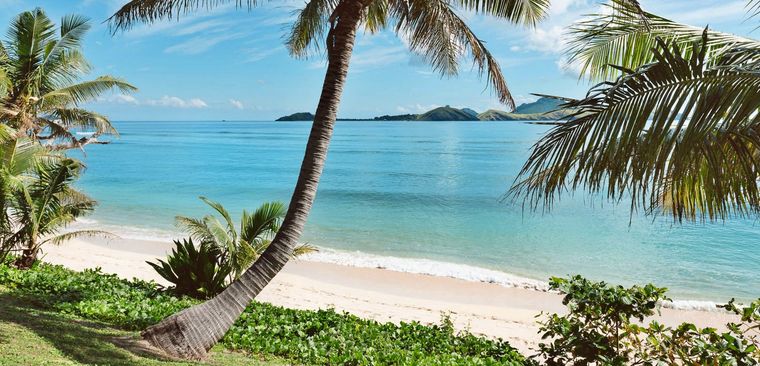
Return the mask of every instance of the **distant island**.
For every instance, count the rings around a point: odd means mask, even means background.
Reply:
[[[338,118],[338,121],[554,121],[569,115],[571,111],[560,109],[560,105],[564,102],[551,98],[543,97],[534,102],[522,104],[516,108],[514,112],[509,112],[492,109],[479,114],[475,110],[468,108],[456,108],[449,106],[439,107],[421,114],[387,115],[362,119],[354,119]],[[282,117],[275,121],[314,121],[314,114],[307,112],[301,112]]]

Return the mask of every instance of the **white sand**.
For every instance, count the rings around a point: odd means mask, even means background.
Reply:
[[[560,295],[519,288],[508,288],[493,284],[471,282],[450,278],[412,274],[379,269],[359,268],[298,260],[290,263],[259,296],[257,300],[292,308],[305,309],[331,308],[380,321],[419,321],[423,323],[438,323],[444,313],[449,314],[457,327],[478,334],[506,339],[518,349],[529,354],[539,341],[535,316],[541,312],[564,312]],[[45,261],[63,265],[76,270],[99,267],[106,273],[113,273],[126,278],[137,278],[165,283],[145,261],[164,257],[173,245],[167,243],[121,239],[108,240],[89,239],[72,241],[61,246],[45,248]],[[675,325],[685,321],[692,322],[700,326],[722,327],[732,318],[726,313],[663,309],[658,321],[670,325]]]

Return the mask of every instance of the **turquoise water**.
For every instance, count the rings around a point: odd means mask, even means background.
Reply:
[[[466,271],[494,270],[543,281],[552,275],[580,274],[621,284],[652,282],[670,288],[673,298],[724,302],[733,296],[744,300],[760,297],[760,228],[755,220],[732,220],[725,223],[674,225],[669,221],[634,216],[631,226],[626,204],[616,207],[605,202],[586,202],[581,196],[563,199],[553,212],[545,215],[525,214],[519,206],[499,202],[527,155],[529,148],[548,127],[518,123],[394,123],[340,122],[337,126],[321,187],[303,240],[341,254],[344,261],[365,256],[382,266],[403,260],[407,267],[426,266],[431,272],[468,278]],[[299,168],[310,124],[259,122],[118,122],[121,138],[108,145],[89,146],[84,159],[88,167],[80,186],[101,203],[97,212],[81,225],[107,228],[124,236],[166,240],[177,235],[172,221],[176,214],[200,216],[210,211],[196,198],[202,195],[221,202],[232,212],[254,208],[266,200],[288,200]]]

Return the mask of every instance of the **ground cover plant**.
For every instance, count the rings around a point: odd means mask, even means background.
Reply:
[[[440,325],[425,325],[417,323],[381,323],[330,310],[310,311],[288,309],[263,303],[253,302],[222,340],[223,346],[228,349],[241,351],[262,357],[280,357],[297,363],[323,365],[348,364],[487,365],[522,365],[529,361],[506,342],[480,337],[464,332],[456,332],[449,320]],[[59,266],[39,263],[29,270],[19,270],[7,264],[0,265],[0,283],[6,294],[55,312],[99,321],[127,330],[142,330],[169,315],[200,302],[188,297],[178,297],[169,292],[163,291],[154,283],[137,280],[126,280],[104,273],[97,269],[78,272]]]

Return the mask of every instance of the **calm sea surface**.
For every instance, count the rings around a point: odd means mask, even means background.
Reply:
[[[651,282],[670,288],[673,298],[724,302],[733,296],[743,300],[760,297],[760,224],[755,220],[732,220],[724,223],[672,225],[670,221],[635,216],[630,226],[628,206],[565,196],[550,215],[524,214],[520,207],[500,201],[528,154],[529,147],[548,129],[544,126],[515,123],[399,123],[339,122],[315,205],[303,240],[348,258],[371,258],[374,263],[418,263],[436,273],[468,278],[466,271],[502,272],[543,281],[553,275],[579,274],[620,284]],[[79,185],[101,203],[95,214],[80,225],[102,227],[128,237],[168,240],[178,234],[172,223],[175,215],[203,216],[211,210],[196,198],[202,195],[221,202],[236,215],[244,208],[251,209],[268,200],[288,201],[299,168],[310,123],[235,122],[126,122],[116,124],[122,136],[111,145],[89,146],[85,159],[88,169]]]

